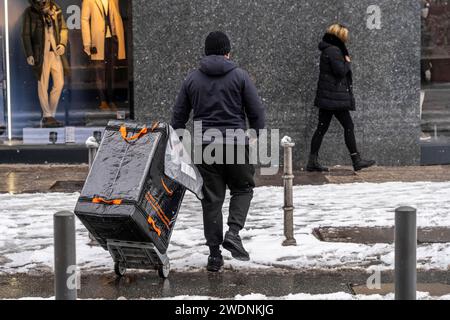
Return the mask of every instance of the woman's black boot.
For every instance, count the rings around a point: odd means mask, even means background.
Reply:
[[[326,167],[320,165],[318,161],[318,155],[315,155],[311,154],[307,165],[307,171],[310,172],[329,172],[329,169]]]
[[[359,171],[373,166],[377,163],[376,162],[372,160],[363,160],[358,152],[355,154],[351,155],[352,160],[354,169],[355,171]]]

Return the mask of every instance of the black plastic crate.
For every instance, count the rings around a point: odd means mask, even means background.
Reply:
[[[75,209],[75,213],[100,244],[106,249],[109,241],[124,241],[142,243],[153,243],[160,253],[164,254],[167,250],[168,245],[186,189],[185,187],[164,175],[164,160],[169,133],[168,125],[162,124],[144,126],[131,123],[123,123],[115,121],[109,124],[105,131],[102,142]]]

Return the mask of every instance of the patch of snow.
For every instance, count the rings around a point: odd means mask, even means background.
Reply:
[[[307,294],[303,293],[295,294],[290,294],[286,296],[278,297],[268,297],[262,294],[237,295],[231,300],[242,301],[260,301],[287,300],[296,301],[319,300],[334,300],[332,301],[341,300],[395,300],[394,294],[382,295],[353,295],[343,292],[337,292],[339,293],[321,294]],[[171,297],[152,300],[179,300],[190,301],[213,300],[226,300],[213,297],[205,296],[198,296],[183,295]],[[429,295],[429,293],[422,292],[418,292],[417,296],[417,300],[450,300],[450,295],[435,297]],[[54,300],[54,297],[47,298],[31,297],[24,297],[16,300]],[[120,297],[116,300],[128,300],[124,297]],[[105,300],[103,299],[86,299],[89,300]],[[139,300],[146,300],[144,297]],[[2,299],[5,300],[15,300],[13,299]]]
[[[350,184],[294,187],[295,222],[295,235],[298,247],[282,247],[283,235],[283,187],[264,187],[255,189],[255,193],[245,230],[240,233],[252,259],[249,263],[232,260],[228,252],[224,251],[226,269],[321,268],[368,268],[393,269],[394,255],[394,246],[389,244],[368,245],[347,243],[327,243],[318,241],[311,233],[314,228],[322,226],[394,226],[394,208],[405,205],[416,207],[418,211],[418,225],[422,227],[429,226],[450,226],[450,183],[435,183],[421,182],[417,183]],[[53,267],[53,214],[58,211],[73,210],[79,194],[50,193],[52,194],[0,194],[0,273],[13,273],[51,271]],[[168,253],[173,271],[197,271],[205,268],[208,252],[203,234],[202,206],[194,195],[187,193],[172,238]],[[83,271],[113,270],[113,262],[108,252],[99,247],[90,247],[87,229],[77,220],[77,263]],[[450,244],[419,245],[418,252],[418,267],[422,269],[439,269],[448,270],[450,265]],[[229,195],[224,204],[224,221],[227,221]]]
[[[284,136],[281,141],[281,144],[282,146],[286,145],[294,143],[293,142],[292,138],[288,136]]]
[[[233,300],[242,301],[249,301],[253,300],[260,301],[269,300],[267,301],[276,300],[290,300],[295,301],[318,300],[394,300],[395,298],[394,294],[382,295],[354,295],[343,292],[337,292],[339,293],[321,294],[307,294],[303,293],[295,294],[279,297],[268,297],[262,294],[236,295]],[[161,299],[162,300],[219,300],[221,299],[205,296],[179,296]],[[418,300],[450,300],[450,295],[439,297],[430,296],[429,293],[422,292],[418,292],[417,297]]]

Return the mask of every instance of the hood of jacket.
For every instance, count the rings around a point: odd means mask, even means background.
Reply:
[[[323,41],[320,42],[318,47],[320,51],[323,51],[332,46],[333,46],[333,45],[327,42]]]
[[[326,33],[323,38],[321,42],[319,44],[319,51],[323,51],[332,46],[339,48],[344,56],[349,55],[349,53],[345,43],[343,42],[337,37],[333,35]]]
[[[200,66],[199,70],[205,74],[211,76],[220,76],[224,75],[237,68],[236,64],[223,56],[211,55],[210,56],[206,56],[202,58],[200,62]]]

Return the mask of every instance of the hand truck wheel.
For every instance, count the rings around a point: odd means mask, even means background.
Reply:
[[[126,272],[126,267],[122,264],[124,263],[119,262],[115,262],[114,266],[114,270],[115,272],[118,277],[122,277],[124,276]]]
[[[168,263],[164,265],[159,267],[158,270],[158,275],[163,279],[167,279],[169,275],[170,271],[170,264],[168,261]]]

